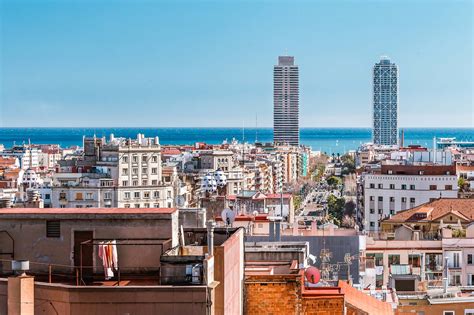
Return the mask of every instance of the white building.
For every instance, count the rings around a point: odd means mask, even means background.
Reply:
[[[427,165],[391,165],[383,164],[380,173],[366,173],[362,175],[364,208],[363,212],[362,223],[367,231],[377,231],[379,228],[380,220],[394,214],[399,211],[409,209],[419,205],[441,197],[446,198],[457,198],[457,182],[456,169],[455,165],[451,166]]]

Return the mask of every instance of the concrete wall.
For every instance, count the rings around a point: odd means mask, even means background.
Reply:
[[[243,290],[244,266],[244,248],[243,239],[244,231],[243,229],[239,229],[220,246],[215,248],[215,281],[221,282],[216,289],[216,314],[242,314],[243,308],[243,298],[242,294]]]
[[[174,314],[178,315],[183,314],[191,315],[196,314],[206,314],[206,286],[184,286],[176,287],[166,286],[120,287],[76,287],[35,282],[35,313],[46,315],[80,315],[84,314],[93,315],[106,315],[110,314],[117,315],[127,314],[131,315]],[[0,314],[7,314],[6,297],[7,279],[0,279]]]
[[[46,238],[46,219],[1,219],[0,224],[0,230],[7,230],[15,242],[15,259],[27,259],[32,263],[30,267],[33,272],[41,266],[33,264],[33,262],[57,264],[74,266],[73,250],[74,244],[74,231],[93,231],[94,238],[114,239],[123,238],[177,238],[171,235],[177,235],[173,229],[177,230],[177,212],[172,214],[172,219],[164,220],[142,219],[128,220],[124,219],[110,220],[91,219],[79,220],[60,220],[61,237],[57,238]],[[157,245],[149,246],[117,246],[119,265],[125,272],[125,268],[150,267],[155,268],[159,266],[161,250],[161,246]],[[102,272],[102,265],[98,255],[98,248],[94,245],[94,264],[97,272]],[[0,236],[0,244],[12,244],[3,232]],[[177,244],[177,239],[172,242]],[[3,256],[1,258],[11,258]]]

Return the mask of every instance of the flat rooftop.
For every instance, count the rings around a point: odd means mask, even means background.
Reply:
[[[169,214],[173,213],[178,209],[174,208],[2,208],[0,211],[0,215],[7,214],[156,214]]]

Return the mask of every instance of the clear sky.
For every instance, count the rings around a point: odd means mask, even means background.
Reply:
[[[399,65],[400,79],[399,125],[403,127],[474,127],[473,78],[473,0],[421,1],[197,1],[84,0],[78,1],[0,0],[0,94],[0,126],[105,126],[194,127],[255,125],[255,115],[261,127],[272,127],[272,71],[278,55],[287,53],[294,56],[300,67],[300,119],[302,127],[371,127],[371,68],[381,55],[387,55]]]

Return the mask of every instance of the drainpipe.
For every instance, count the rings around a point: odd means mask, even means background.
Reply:
[[[216,225],[215,221],[211,220],[210,220],[206,222],[207,230],[207,236],[208,254],[213,257],[213,253],[214,249],[213,250],[214,244],[214,229]]]
[[[449,257],[446,256],[445,259],[444,271],[443,284],[443,293],[446,294],[448,289],[448,282],[449,276],[448,265]]]

